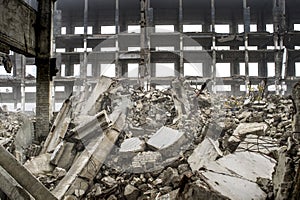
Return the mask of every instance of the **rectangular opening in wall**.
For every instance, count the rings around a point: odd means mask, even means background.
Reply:
[[[91,77],[93,72],[92,71],[92,64],[87,64],[87,76]]]
[[[159,47],[155,47],[156,51],[174,51],[175,47],[174,49],[174,46],[157,46]]]
[[[215,50],[230,50],[230,46],[215,46]],[[212,46],[211,48],[213,48]]]
[[[273,33],[274,31],[274,29],[273,24],[266,24],[266,31],[270,33]]]
[[[63,103],[55,103],[55,112],[56,112],[60,111],[61,107],[62,107]]]
[[[36,104],[34,103],[25,103],[25,111],[28,111],[35,112],[36,108]]]
[[[75,34],[84,34],[84,27],[75,27],[74,35]]]
[[[61,27],[61,34],[64,35],[66,34],[66,27]]]
[[[270,77],[275,77],[275,63],[267,63],[267,76]]]
[[[14,103],[8,103],[2,102],[4,103],[0,103],[0,105],[3,110],[12,111],[14,110]]]
[[[202,32],[202,25],[183,25],[183,32]]]
[[[294,31],[300,31],[300,24],[294,24]]]
[[[256,46],[248,46],[247,49],[250,50],[258,50],[258,47]],[[245,50],[245,46],[239,46],[239,50]]]
[[[28,77],[36,77],[36,65],[26,65],[25,68],[25,76]]]
[[[267,46],[267,50],[274,50],[276,48],[273,46]]]
[[[0,75],[11,76],[13,76],[13,68],[11,69],[11,73],[7,73],[3,65],[0,65]]]
[[[202,77],[203,75],[203,63],[184,63],[184,76],[197,76]]]
[[[94,50],[91,48],[87,48],[87,52],[92,52]]]
[[[156,63],[155,66],[156,73],[156,77],[164,77],[175,76],[175,64],[173,63]]]
[[[249,76],[258,76],[258,63],[249,63]]]
[[[250,24],[250,32],[257,32],[257,25],[255,24]],[[239,24],[238,27],[238,33],[244,33],[244,25],[243,24]]]
[[[60,71],[61,76],[63,77],[67,74],[65,74],[66,67],[65,69],[65,64],[61,64]]]
[[[230,63],[216,63],[216,77],[230,77],[231,75],[231,68]]]
[[[128,33],[140,33],[141,29],[140,25],[128,25]]]
[[[139,47],[128,47],[128,51],[140,51],[141,48]]]
[[[128,65],[128,68],[127,73],[128,77],[132,77],[134,78],[138,77],[138,72],[139,64],[137,63],[128,63],[127,67]]]
[[[11,87],[0,87],[0,93],[12,93],[13,92],[13,88]]]
[[[84,52],[86,50],[83,48],[74,48],[74,52]]]
[[[117,48],[115,47],[101,47],[101,52],[113,52],[117,51]]]
[[[215,32],[218,33],[228,33],[226,34],[230,33],[230,25],[228,24],[216,24],[215,27]],[[211,29],[212,31],[212,28]]]
[[[101,66],[101,71],[100,76],[115,77],[116,75],[116,69],[115,64],[103,64],[99,65]]]
[[[258,63],[248,63],[249,74],[247,75],[252,76],[258,76]],[[244,76],[245,75],[246,75],[245,63],[241,63],[239,64],[240,70],[240,75]]]
[[[101,26],[101,34],[115,34],[116,32],[116,27],[114,26]]]
[[[55,92],[64,92],[65,90],[65,86],[55,86]]]
[[[56,53],[62,53],[66,52],[66,49],[64,48],[56,48]]]
[[[31,86],[27,86],[26,88],[25,86],[25,93],[35,93],[36,91],[36,87]]]
[[[215,87],[216,91],[221,92],[226,92],[231,91],[231,85],[216,85]]]
[[[92,35],[93,33],[93,27],[92,26],[88,26],[87,29],[87,34],[88,34]]]
[[[239,63],[239,72],[241,73],[239,73],[241,76],[245,76],[246,75],[245,68],[245,63]]]
[[[196,51],[203,50],[203,47],[201,46],[185,46],[184,45],[183,50],[190,51]]]
[[[158,33],[173,32],[174,32],[174,25],[155,25],[155,32]]]
[[[9,55],[14,55],[14,52],[10,50],[9,51]]]
[[[296,77],[300,77],[300,62],[295,62],[295,75]]]
[[[75,77],[79,77],[80,75],[80,64],[74,64],[73,67],[74,67],[73,70],[74,68],[73,76]]]
[[[295,51],[296,50],[300,50],[300,46],[294,46]]]
[[[251,85],[251,90],[254,91],[258,91],[258,85]],[[240,85],[240,91],[246,91],[246,89],[245,85]]]

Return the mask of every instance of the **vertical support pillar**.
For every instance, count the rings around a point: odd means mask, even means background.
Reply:
[[[119,14],[119,0],[115,0],[115,24],[116,28],[115,45],[116,46],[115,59],[116,75],[119,79],[122,75],[122,67],[119,62],[119,39],[118,35],[120,31]]]
[[[26,103],[25,94],[25,81],[26,65],[26,60],[25,56],[21,55],[21,111],[24,112],[25,110],[25,101]]]
[[[83,81],[83,86],[85,86],[87,81],[87,42],[88,22],[87,24],[88,18],[88,0],[84,0],[84,32],[84,36],[83,40],[84,48],[83,56],[80,68],[80,76]]]
[[[184,76],[184,71],[183,54],[183,36],[184,38],[183,31],[183,0],[179,0],[179,24],[180,44],[179,48],[180,52],[179,71],[179,76],[182,77]]]
[[[141,51],[140,55],[139,72],[139,83],[141,88],[144,88],[145,77],[149,74],[147,74],[148,70],[147,67],[148,57],[149,51],[147,47],[147,16],[148,4],[148,0],[140,0],[140,12],[141,18],[140,23],[141,27],[140,40],[140,45]]]
[[[52,22],[53,0],[43,0],[39,1],[38,12],[37,27],[36,32],[37,40],[37,52],[36,61],[37,67],[36,104],[36,137],[35,139],[41,142],[43,140],[47,137],[49,130],[49,123],[50,89],[50,60],[51,52]]]
[[[274,36],[273,41],[274,39],[275,56],[274,54],[275,60],[275,80],[276,94],[279,95],[281,88],[282,90],[282,84],[280,90],[280,82],[283,69],[283,44],[285,28],[285,0],[273,0],[273,20],[274,32]]]
[[[216,48],[215,50],[216,45],[216,41],[215,24],[215,0],[211,0],[211,18],[212,30],[211,30],[213,35],[212,38],[212,67],[211,69],[213,85],[213,92],[216,93]]]
[[[243,0],[244,19],[244,37],[245,55],[245,83],[246,95],[250,94],[249,93],[249,86],[250,82],[249,77],[249,60],[248,43],[248,34],[250,31],[250,9],[251,8],[247,7],[247,0]]]

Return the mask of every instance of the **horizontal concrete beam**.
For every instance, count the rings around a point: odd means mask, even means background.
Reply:
[[[27,56],[35,56],[36,39],[35,38],[35,29],[34,25],[36,21],[36,11],[29,6],[23,1],[17,0],[0,0],[0,42],[10,47],[10,49],[16,52],[23,54]]]

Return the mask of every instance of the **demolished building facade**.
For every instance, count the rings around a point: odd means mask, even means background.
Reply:
[[[9,106],[8,111],[3,105],[0,111],[1,124],[0,131],[0,199],[19,199],[161,199],[299,199],[300,127],[299,109],[300,101],[298,43],[300,18],[298,12],[299,2],[295,0],[253,1],[230,0],[226,3],[220,0],[195,1],[191,0],[161,1],[154,0],[98,1],[92,0],[76,1],[66,0],[42,4],[53,3],[53,55],[56,59],[49,60],[49,71],[38,68],[37,79],[26,71],[30,64],[41,64],[43,58],[32,59],[16,53],[10,55],[13,65],[13,76],[1,77],[1,103]],[[37,114],[35,118],[25,113],[27,104],[37,102]],[[31,13],[40,13],[43,8],[34,1],[27,1]],[[55,64],[59,72],[50,82],[50,72]],[[49,89],[42,96],[40,91],[29,90],[36,87]],[[48,125],[49,111],[55,111],[51,121]],[[19,3],[11,1],[8,5],[9,9]],[[17,112],[11,112],[12,108],[20,108]],[[29,47],[27,55],[33,55]]]

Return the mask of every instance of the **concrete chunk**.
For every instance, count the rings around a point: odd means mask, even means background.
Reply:
[[[198,170],[203,167],[210,162],[217,159],[218,157],[222,156],[222,152],[221,151],[218,147],[216,143],[216,142],[209,138],[205,138],[203,142],[199,144],[192,154],[188,159],[188,162],[192,170],[194,171]]]
[[[132,137],[134,138],[125,139],[121,145],[121,147],[119,151],[122,153],[131,152],[140,152],[144,151],[145,147],[145,142],[136,137]]]
[[[239,125],[234,131],[232,135],[229,139],[229,142],[239,142],[247,136],[245,135],[252,134],[262,136],[264,136],[265,135],[268,128],[268,125],[265,123],[258,123],[254,122],[256,123],[243,123],[239,124]]]
[[[167,148],[173,145],[183,139],[184,135],[183,133],[165,126],[163,127],[161,127],[147,142],[147,146],[148,144],[150,148],[151,147],[156,150],[159,150]]]

